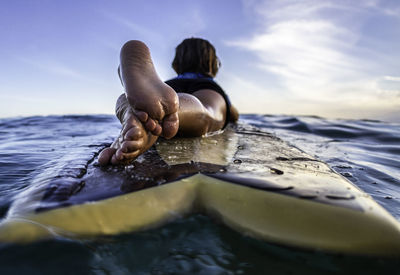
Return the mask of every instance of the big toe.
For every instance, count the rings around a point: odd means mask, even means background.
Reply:
[[[162,135],[164,138],[169,139],[173,137],[177,134],[179,127],[179,122],[178,113],[174,113],[165,117],[163,121],[162,131]]]
[[[110,147],[108,148],[103,149],[99,155],[98,161],[99,165],[104,166],[110,163],[112,157],[116,151],[116,149]]]

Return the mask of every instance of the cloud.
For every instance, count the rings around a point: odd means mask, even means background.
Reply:
[[[137,24],[123,17],[122,15],[113,13],[108,11],[104,11],[100,12],[104,17],[118,24],[118,25],[128,29],[134,33],[137,38],[138,39],[146,41],[162,41],[162,37],[159,33],[152,30],[153,29],[147,28],[141,24]]]
[[[365,3],[365,7],[373,9],[376,13],[377,12],[384,14],[388,16],[396,17],[400,18],[400,6],[398,5],[398,1],[394,0],[370,0]]]
[[[16,57],[19,61],[39,69],[52,74],[74,78],[79,79],[88,79],[79,72],[69,67],[54,60],[42,59],[38,60],[20,56]]]
[[[235,47],[252,52],[258,59],[256,66],[266,74],[274,77],[286,91],[287,96],[290,100],[294,99],[321,104],[328,108],[334,109],[334,104],[341,105],[342,109],[347,107],[357,112],[357,104],[364,104],[362,109],[368,106],[376,109],[380,106],[391,109],[398,108],[398,93],[386,89],[381,85],[383,79],[394,81],[395,78],[381,75],[385,64],[379,63],[384,60],[385,54],[367,46],[363,43],[366,36],[370,40],[380,42],[371,35],[362,31],[363,23],[370,15],[370,10],[384,10],[378,1],[372,1],[355,4],[345,1],[317,1],[313,0],[303,1],[285,0],[287,1],[252,1],[245,4],[245,9],[252,9],[259,23],[256,31],[247,37],[235,39],[225,42],[229,46]],[[303,113],[301,107],[297,107],[299,111]]]
[[[391,81],[400,82],[400,77],[398,76],[384,76],[383,79],[386,80]]]
[[[207,29],[206,19],[204,18],[207,18],[205,14],[201,12],[201,10],[200,9],[195,7],[194,9],[189,10],[185,16],[187,17],[185,18],[180,18],[181,22],[186,22],[185,24],[181,24],[182,31],[184,34],[189,33],[193,34],[191,35],[196,35],[201,32]]]

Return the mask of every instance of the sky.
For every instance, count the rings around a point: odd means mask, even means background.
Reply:
[[[400,0],[394,0],[216,0],[166,0],[162,1],[116,0],[57,1],[53,0],[0,0],[0,117],[63,114],[113,114],[116,99],[123,91],[117,75],[120,49],[125,42],[132,39],[141,40],[149,46],[158,73],[162,79],[166,80],[175,76],[171,64],[176,46],[186,37],[199,37],[207,39],[216,47],[222,66],[215,80],[222,86],[241,113],[301,115],[312,115],[331,118],[370,119],[400,122]]]

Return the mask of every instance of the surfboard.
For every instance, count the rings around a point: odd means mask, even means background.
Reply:
[[[0,243],[23,243],[52,238],[88,239],[106,235],[113,235],[146,230],[194,213],[203,213],[244,234],[266,242],[303,249],[323,251],[330,253],[385,256],[400,256],[400,223],[365,193],[342,176],[336,173],[323,162],[290,145],[273,135],[245,124],[228,127],[223,133],[199,138],[176,138],[169,140],[160,140],[150,150],[128,165],[102,168],[97,165],[95,156],[82,167],[64,168],[62,173],[43,185],[26,191],[16,198],[7,215],[0,223]]]

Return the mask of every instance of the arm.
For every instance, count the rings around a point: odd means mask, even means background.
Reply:
[[[226,118],[226,104],[224,98],[218,93],[212,90],[204,89],[195,92],[192,94],[178,93],[179,101],[179,109],[178,113],[179,119],[179,127],[178,134],[182,136],[200,136],[204,134],[222,129]]]
[[[239,117],[239,113],[236,107],[232,105],[230,107],[230,122],[234,122],[234,123],[238,121]]]

